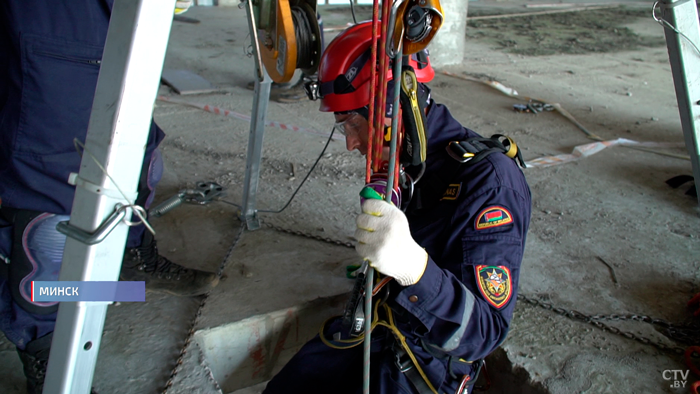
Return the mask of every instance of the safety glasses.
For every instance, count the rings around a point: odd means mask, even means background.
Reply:
[[[343,121],[334,123],[334,126],[339,132],[345,136],[350,135],[356,135],[360,132],[363,127],[366,127],[366,122],[363,116],[357,112],[351,112],[347,118]]]

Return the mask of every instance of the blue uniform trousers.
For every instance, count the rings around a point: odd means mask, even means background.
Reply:
[[[262,394],[308,394],[312,393],[361,394],[363,378],[363,344],[347,349],[337,349],[327,346],[317,334],[313,339],[306,343],[302,348],[268,384]],[[416,390],[406,375],[400,372],[396,364],[396,357],[392,347],[395,338],[383,327],[379,326],[372,332],[370,392],[386,394],[417,394]],[[455,392],[465,373],[475,377],[471,366],[461,365],[455,373],[459,374],[458,379],[448,379],[438,392],[451,394]],[[335,332],[342,332],[340,319],[336,319],[329,324],[326,330],[326,338],[331,338]],[[343,335],[342,339],[349,339],[348,335]]]
[[[85,140],[100,65],[112,7],[112,0],[74,0],[63,2],[50,2],[35,0],[5,0],[0,3],[0,197],[4,207],[66,215],[70,213],[75,188],[67,183],[70,172],[78,172],[81,159],[74,146],[74,139]],[[54,331],[55,314],[37,315],[29,313],[13,302],[6,279],[0,276],[0,329],[21,349],[30,341]],[[152,196],[152,190],[160,177],[161,164],[151,160],[159,157],[156,147],[165,135],[153,122],[150,130],[139,189],[138,204],[145,205]],[[0,255],[10,256],[12,245],[12,224],[0,222]],[[140,225],[129,232],[128,246],[133,247],[140,245],[144,229]]]

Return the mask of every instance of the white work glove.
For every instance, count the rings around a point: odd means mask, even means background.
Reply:
[[[356,249],[357,253],[363,258],[369,260],[371,266],[384,275],[394,277],[401,286],[409,286],[418,282],[426,269],[428,254],[412,238],[406,216],[396,207],[382,200],[372,199],[366,199],[362,205],[362,212],[357,218],[355,236],[358,242]]]

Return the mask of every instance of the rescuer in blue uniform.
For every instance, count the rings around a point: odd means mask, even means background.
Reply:
[[[0,329],[15,344],[23,362],[29,393],[41,392],[56,317],[57,303],[33,303],[27,290],[33,280],[56,280],[60,268],[65,237],[54,229],[59,220],[67,220],[72,206],[75,187],[68,184],[68,175],[79,170],[81,158],[74,145],[75,137],[84,143],[112,8],[113,0],[75,0],[51,3],[35,0],[7,0],[0,3]],[[124,280],[145,281],[148,289],[180,295],[204,294],[219,282],[215,274],[184,268],[159,255],[153,238],[142,225],[130,229],[121,275]],[[136,204],[148,207],[162,172],[162,161],[157,147],[165,134],[152,122],[146,148]]]
[[[422,177],[419,167],[407,167],[405,171],[417,180],[410,202],[401,203],[406,213],[382,200],[365,200],[357,220],[357,252],[381,274],[395,278],[389,284],[388,308],[378,308],[384,319],[390,310],[399,336],[382,325],[373,330],[371,350],[371,393],[466,393],[471,391],[483,360],[505,340],[516,303],[518,281],[530,217],[531,197],[525,178],[516,161],[500,152],[484,156],[477,163],[461,164],[446,149],[451,141],[463,141],[481,136],[459,124],[445,107],[430,100],[429,87],[419,84],[419,98],[426,106],[427,157]],[[367,105],[369,101],[369,64],[361,59],[370,46],[371,30],[366,23],[351,27],[339,35],[328,47],[321,60],[317,89],[321,99],[321,111],[334,112],[337,128],[345,134],[347,149],[367,153]],[[349,337],[339,318],[326,324],[323,337],[317,336],[305,345],[267,386],[264,393],[362,393],[363,346],[343,348]],[[429,62],[422,62],[423,68],[415,70],[418,82],[426,82],[433,77]],[[404,336],[409,352],[399,343]],[[409,353],[415,357],[418,365],[413,362]]]

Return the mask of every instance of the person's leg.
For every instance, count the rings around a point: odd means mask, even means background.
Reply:
[[[17,346],[21,354],[32,343],[28,351],[43,360],[43,348],[49,340],[36,342],[52,332],[55,322],[55,305],[35,304],[22,295],[23,287],[36,275],[43,274],[42,280],[56,280],[66,237],[55,230],[55,221],[70,213],[75,188],[67,183],[68,175],[79,170],[81,157],[74,147],[73,139],[85,141],[89,118],[111,11],[112,0],[75,0],[46,7],[42,0],[7,0],[0,2],[0,202],[5,222],[0,224],[0,255],[10,260],[9,265],[3,261],[2,292],[0,299],[0,328]],[[173,288],[183,288],[183,295],[207,292],[217,281],[217,275],[184,269],[159,256],[154,242],[148,239],[148,257],[138,256],[138,263],[150,269],[138,271],[143,275],[139,278],[159,291],[163,280],[152,283],[145,277],[155,272],[178,272],[176,276],[163,279],[179,285],[167,287],[170,293],[178,293]],[[164,135],[153,123],[144,160],[150,170],[156,147]],[[127,246],[143,248],[143,229],[132,229]],[[139,194],[146,196],[142,204],[146,204],[156,182],[141,182]],[[38,387],[43,381],[43,373],[27,377]],[[25,365],[25,371],[33,370],[34,366]],[[23,361],[31,362],[31,358],[22,357]]]
[[[361,387],[363,356],[363,345],[348,349],[334,349],[323,343],[317,335],[303,346],[283,368],[278,374],[271,379],[262,394],[297,394],[318,393],[355,394]],[[330,324],[325,332],[329,333],[340,331],[340,319]]]
[[[331,393],[338,394],[361,394],[363,386],[364,349],[362,344],[348,349],[338,349],[330,347],[321,341],[318,335],[303,346],[283,368],[280,372],[268,382],[263,394]],[[383,327],[373,330],[370,362],[371,370],[371,392],[390,394],[413,394],[414,392],[405,376],[399,372],[395,365],[395,356],[391,349],[393,338]],[[341,337],[345,341],[350,338],[341,327],[341,320],[338,318],[328,324],[325,330],[326,338],[333,337],[333,333],[343,333]]]
[[[17,348],[18,353],[23,364],[24,373],[27,379],[27,392],[31,394],[34,393],[42,393],[44,384],[45,377],[50,351],[51,344],[53,336],[52,332],[27,343],[24,349]]]
[[[16,347],[21,360],[23,362],[25,375],[27,379],[27,393],[41,393],[51,342],[51,335],[54,329],[56,316],[55,306],[43,307],[36,305],[34,311],[40,313],[30,313],[16,302],[8,276],[10,267],[7,261],[11,261],[11,253],[14,228],[4,218],[0,217],[0,255],[4,260],[0,262],[3,266],[0,275],[0,329]],[[22,298],[25,303],[29,302]]]
[[[68,173],[79,168],[80,158],[73,145],[73,138],[83,138],[88,119],[81,120],[75,116],[91,106],[101,53],[99,26],[108,22],[108,16],[99,18],[104,4],[80,2],[75,5],[94,37],[81,41],[71,26],[61,24],[61,18],[74,12],[63,3],[48,7],[42,2],[29,0],[7,0],[0,3],[0,197],[2,206],[0,224],[0,253],[3,257],[3,271],[0,275],[0,329],[16,346],[27,376],[28,393],[41,392],[46,364],[56,317],[56,305],[32,303],[25,286],[37,275],[46,280],[56,280],[58,270],[64,241],[51,225],[58,215],[66,215],[72,201],[73,189],[67,182]],[[61,77],[72,70],[81,75],[80,80],[66,81]],[[53,26],[55,34],[42,30],[42,26]]]
[[[75,188],[67,183],[68,175],[79,170],[80,157],[73,144],[74,139],[85,140],[90,113],[111,10],[111,0],[77,0],[48,9],[38,0],[12,0],[0,4],[0,49],[2,53],[0,65],[6,71],[0,79],[0,194],[4,207],[65,215],[70,213]],[[161,290],[180,295],[202,294],[214,287],[219,279],[212,273],[185,269],[158,255],[156,245],[149,236],[144,237],[144,226],[130,228],[124,271],[134,270],[129,280],[145,280],[150,290]],[[162,161],[156,148],[165,134],[153,123],[148,139],[137,203],[147,207],[153,197],[153,191],[162,173]]]

